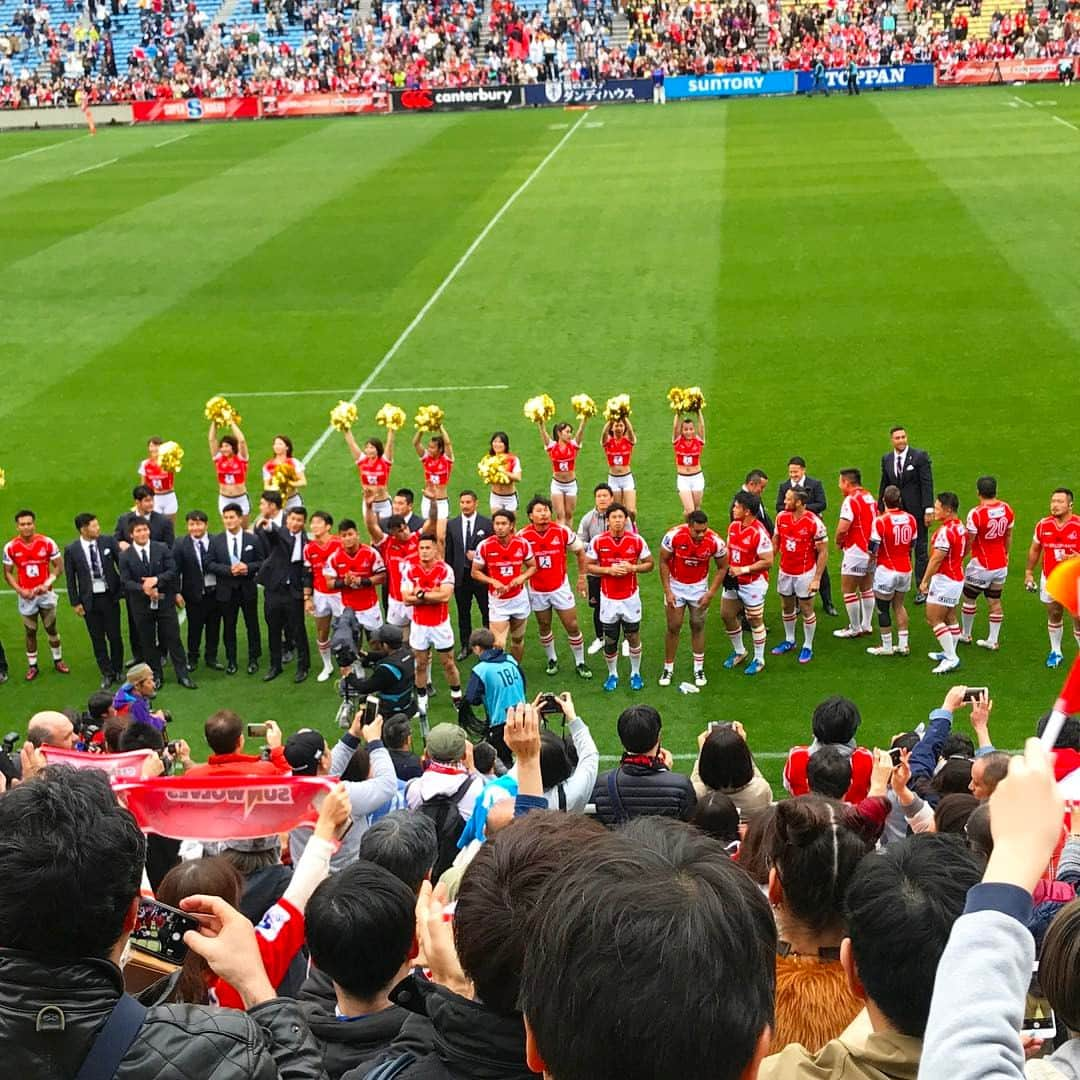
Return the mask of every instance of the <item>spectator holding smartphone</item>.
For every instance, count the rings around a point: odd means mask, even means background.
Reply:
[[[263,727],[266,744],[270,749],[269,760],[264,760],[257,756],[243,753],[245,738],[243,720],[232,710],[219,710],[207,718],[204,727],[205,738],[212,752],[206,764],[194,766],[186,771],[186,777],[272,776],[292,773],[292,768],[284,754],[282,733],[275,721],[268,721]],[[248,725],[249,733],[254,725]]]
[[[699,800],[711,792],[718,792],[730,797],[738,810],[741,822],[747,823],[772,804],[772,789],[755,763],[747,743],[745,729],[739,721],[727,722],[712,722],[698,737],[699,754],[690,778]]]
[[[541,732],[540,765],[544,792],[549,808],[569,812],[583,812],[590,799],[597,776],[599,764],[599,752],[591,732],[579,715],[570,693],[566,691],[549,697],[561,707],[561,717],[566,726],[574,753],[572,757],[565,737],[545,726]]]

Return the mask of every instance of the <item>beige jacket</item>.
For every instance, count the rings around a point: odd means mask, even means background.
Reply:
[[[771,786],[761,773],[755,762],[753,776],[750,782],[740,788],[721,792],[730,797],[739,811],[741,821],[747,823],[772,803],[773,797]],[[693,768],[690,779],[698,798],[704,797],[710,790],[700,779],[698,758]]]
[[[763,1061],[757,1080],[916,1080],[922,1048],[920,1039],[887,1031],[873,1032],[863,1011],[839,1037],[830,1041],[816,1054],[812,1054],[799,1044],[792,1044]]]

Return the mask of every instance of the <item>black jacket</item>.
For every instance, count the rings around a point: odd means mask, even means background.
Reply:
[[[324,1080],[321,1054],[295,1002],[277,999],[244,1012],[207,1006],[150,1004],[157,996],[152,986],[140,996],[149,1009],[143,1025],[115,1075],[118,1080],[154,1080],[159,1077],[190,1080],[276,1080],[280,1076],[293,1080]],[[51,962],[20,951],[0,949],[0,1058],[5,1076],[53,1080],[72,1080],[97,1033],[124,989],[121,971],[108,960],[88,959],[72,962]],[[35,1030],[38,1011],[50,1004],[63,1009],[64,1031]]]
[[[186,604],[192,604],[201,601],[208,587],[205,583],[206,574],[212,574],[210,550],[211,537],[207,536],[203,538],[206,548],[204,563],[201,568],[195,549],[195,541],[189,536],[185,535],[177,540],[173,548],[173,555],[179,577],[178,590],[183,597]],[[210,591],[216,595],[216,580],[214,585],[209,587]]]
[[[231,571],[232,561],[229,550],[230,538],[226,531],[211,537],[209,561],[210,570],[217,577],[217,598],[221,601],[227,601],[238,591],[244,596],[255,596],[257,592],[256,578],[263,561],[262,546],[255,534],[245,530],[239,537],[240,560],[248,567],[246,575],[233,575]]]
[[[175,541],[175,531],[172,522],[164,515],[156,511],[152,511],[147,517],[150,525],[150,540],[164,543],[171,547]],[[141,515],[132,510],[119,515],[114,533],[115,539],[127,543],[131,542],[130,531],[134,520]]]
[[[304,574],[302,561],[293,563],[292,556],[295,538],[284,526],[269,525],[260,529],[258,534],[262,547],[264,559],[257,575],[257,582],[269,591],[286,591],[296,597],[303,596]],[[307,533],[300,533],[301,552],[308,541]]]
[[[659,764],[647,766],[634,763],[624,763],[617,768],[598,777],[591,800],[595,804],[597,820],[609,827],[631,818],[646,816],[665,816],[687,821],[696,807],[697,798],[691,782],[686,775],[672,771]],[[623,809],[619,811],[610,792],[613,784]]]
[[[447,523],[445,546],[445,561],[453,568],[456,584],[470,579],[472,563],[465,558],[464,538],[462,534],[462,519],[460,514],[449,519]],[[473,525],[473,550],[484,539],[492,535],[493,527],[491,519],[477,513]]]
[[[525,1062],[524,1026],[520,1014],[505,1015],[492,1012],[480,1003],[463,998],[417,975],[409,975],[391,992],[391,1000],[415,1014],[406,1020],[399,1036],[381,1060],[390,1060],[407,1052],[417,1059],[399,1075],[402,1080],[537,1080]],[[373,1062],[345,1074],[343,1080],[361,1080],[377,1064]]]
[[[73,608],[80,604],[87,610],[93,610],[95,599],[100,596],[108,596],[114,599],[119,598],[123,591],[117,563],[119,552],[117,542],[113,536],[102,534],[96,540],[104,579],[107,589],[107,594],[94,594],[91,569],[82,545],[81,539],[77,539],[64,548],[64,570],[69,600]]]
[[[316,1041],[322,1048],[325,1068],[331,1080],[337,1080],[349,1070],[371,1065],[383,1056],[399,1034],[402,1026],[411,1013],[395,1004],[382,1011],[344,1021],[335,1016],[336,998],[330,978],[313,968],[298,995],[301,1009]]]
[[[801,486],[807,497],[806,508],[820,517],[827,508],[827,499],[822,481],[805,474]],[[789,479],[785,479],[779,486],[775,508],[777,514],[784,509],[784,498],[787,492],[793,485]]]
[[[923,523],[925,511],[934,507],[934,496],[931,459],[925,451],[909,446],[906,452],[903,473],[898,479],[896,475],[896,456],[894,451],[883,455],[881,461],[881,476],[879,488],[879,506],[883,506],[883,494],[886,486],[894,484],[900,488],[902,507],[914,516],[919,523]]]
[[[142,561],[133,544],[120,554],[120,572],[128,602],[136,610],[148,607],[150,600],[142,590],[142,582],[145,576],[158,577],[157,591],[162,594],[159,606],[173,605],[179,582],[174,558],[169,547],[163,543],[150,541],[149,550],[150,572],[146,576]]]

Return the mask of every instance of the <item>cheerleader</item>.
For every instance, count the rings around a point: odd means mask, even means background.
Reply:
[[[505,431],[497,431],[492,435],[489,445],[489,454],[494,455],[504,455],[504,465],[509,478],[509,483],[494,483],[490,484],[489,505],[492,511],[500,509],[516,512],[518,508],[518,498],[516,487],[522,476],[521,463],[517,456],[510,453],[510,439]]]
[[[440,545],[444,543],[447,521],[449,517],[449,504],[447,488],[454,461],[452,444],[445,426],[440,425],[437,433],[429,433],[426,450],[421,444],[425,433],[418,431],[414,434],[413,445],[422,465],[425,480],[421,505],[421,516],[426,520],[432,516],[431,511],[433,501],[437,512],[436,535]]]
[[[677,474],[677,488],[684,511],[688,513],[701,507],[704,488],[704,480],[701,464],[701,456],[704,448],[706,435],[703,414],[698,412],[684,418],[678,413],[674,414],[672,442]]]
[[[168,518],[171,523],[175,523],[178,509],[177,499],[174,488],[175,474],[163,468],[160,462],[160,448],[164,440],[156,436],[149,439],[147,445],[147,457],[140,462],[138,470],[142,483],[152,491],[154,498],[154,510]]]
[[[362,449],[349,429],[343,431],[344,439],[352,455],[360,476],[365,505],[371,505],[378,519],[386,518],[393,512],[388,486],[388,481],[393,462],[394,429],[390,428],[387,432],[385,447],[381,440],[373,437],[367,440]]]
[[[631,466],[631,460],[636,441],[636,436],[629,418],[625,417],[605,422],[601,436],[601,444],[608,463],[608,485],[612,490],[615,500],[622,503],[633,517],[636,511],[636,488]]]
[[[563,422],[554,425],[550,437],[542,419],[536,422],[546,452],[552,463],[553,474],[550,487],[550,492],[557,522],[571,528],[577,500],[578,486],[575,471],[576,458],[581,448],[580,441],[588,418],[582,416],[575,435],[571,423]]]
[[[248,528],[251,510],[249,497],[246,488],[246,479],[249,462],[248,447],[242,431],[235,422],[230,423],[231,433],[217,437],[218,424],[211,420],[208,439],[211,458],[217,473],[219,492],[218,505],[220,514],[227,505],[235,503],[241,507],[243,528]]]
[[[291,465],[297,477],[291,484],[293,491],[285,500],[284,507],[286,511],[294,507],[302,506],[303,502],[297,490],[307,485],[307,480],[303,463],[293,456],[294,452],[293,442],[288,436],[280,434],[273,437],[273,457],[263,464],[262,471],[264,488],[271,488],[274,468],[285,463]]]

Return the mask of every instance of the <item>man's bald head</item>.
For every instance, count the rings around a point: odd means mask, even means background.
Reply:
[[[46,746],[63,749],[73,749],[77,741],[72,721],[63,713],[55,711],[41,711],[32,716],[28,725],[27,738],[36,747]]]

